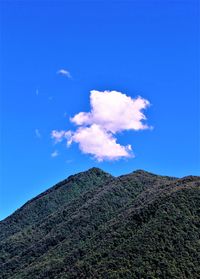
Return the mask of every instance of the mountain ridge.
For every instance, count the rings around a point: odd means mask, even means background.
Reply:
[[[84,171],[80,172],[76,174],[70,175],[59,182],[55,183],[52,187],[48,188],[41,193],[34,197],[30,199],[22,205],[12,213],[0,221],[1,222],[7,219],[8,218],[17,211],[33,201],[44,196],[54,190],[61,187],[71,180],[73,180],[81,176],[81,175],[85,175],[93,173],[102,174],[106,176],[109,176],[113,178],[119,178],[124,176],[128,176],[132,174],[135,175],[158,176],[158,175],[151,172],[143,170],[144,169],[137,169],[127,174],[123,174],[118,176],[114,176],[111,174],[97,167],[92,167]],[[177,179],[176,177],[172,177],[163,175],[159,175],[159,176],[163,177],[167,177],[173,179]]]
[[[70,176],[33,199],[0,223],[0,278],[4,279],[43,278],[154,278],[198,278],[200,258],[199,231],[200,225],[199,216],[200,194],[200,177],[192,176],[177,178],[157,175],[141,170],[137,170],[129,174],[115,177],[97,168],[92,168],[86,171]],[[181,241],[182,246],[177,246],[174,240]],[[161,263],[164,259],[165,265],[164,271]],[[174,263],[174,255],[178,256]],[[172,251],[168,251],[169,246]],[[173,227],[174,233],[171,232]]]

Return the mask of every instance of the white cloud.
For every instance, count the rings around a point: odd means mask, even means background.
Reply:
[[[93,90],[90,95],[91,112],[80,112],[70,119],[75,125],[80,126],[76,131],[52,131],[52,137],[57,143],[67,138],[67,145],[70,146],[72,142],[78,143],[81,151],[86,154],[90,154],[99,161],[108,160],[113,160],[121,158],[133,156],[131,144],[124,146],[117,143],[116,133],[128,130],[142,130],[151,128],[142,122],[147,119],[146,118],[142,111],[150,105],[149,101],[140,97],[133,99],[125,94],[115,91],[106,91],[102,92]]]
[[[94,156],[98,161],[120,159],[118,158],[125,157],[129,157],[131,156],[130,151],[131,149],[129,145],[127,146],[123,146],[119,144],[116,142],[116,138],[111,134],[113,133],[108,132],[105,130],[100,126],[96,124],[92,124],[91,126],[87,127],[81,127],[71,135],[70,139],[68,139],[68,145],[69,145],[73,142],[74,142],[78,143],[81,151],[86,154],[90,154]]]
[[[55,141],[55,143],[61,142],[64,138],[70,140],[68,139],[72,137],[71,136],[72,132],[70,131],[66,131],[62,130],[60,131],[54,130],[51,132],[51,136]]]
[[[71,120],[73,122],[77,125],[90,125],[93,123],[97,124],[103,127],[108,131],[114,133],[119,132],[125,130],[139,130],[146,129],[149,127],[141,122],[146,119],[145,115],[142,112],[142,110],[149,106],[149,102],[141,97],[138,97],[134,99],[120,92],[114,91],[107,91],[103,92],[92,90],[90,96],[91,112],[81,112],[75,115]]]
[[[35,129],[35,135],[37,138],[41,138],[41,134],[39,130],[40,129]]]
[[[69,71],[65,69],[60,69],[57,71],[57,75],[58,74],[62,75],[68,78],[72,78],[72,77]]]
[[[59,131],[53,130],[51,133],[51,137],[54,138],[56,143],[59,142],[61,142],[63,140],[65,133],[65,131]]]
[[[55,151],[51,153],[51,157],[55,158],[56,157],[59,155],[58,151],[56,149]]]

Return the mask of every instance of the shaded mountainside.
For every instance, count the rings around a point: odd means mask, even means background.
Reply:
[[[7,279],[75,278],[135,278],[144,279],[167,278],[200,278],[200,177],[190,176],[180,179],[152,174],[141,170],[117,178],[97,168],[93,168],[87,171],[71,176],[28,202],[9,217],[0,222],[0,278]]]

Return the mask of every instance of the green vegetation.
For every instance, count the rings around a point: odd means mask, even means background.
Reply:
[[[115,178],[99,169],[93,168],[85,172],[72,176],[33,199],[0,223],[0,279],[32,279],[53,278],[58,279],[95,278],[116,278],[146,279],[167,278],[171,279],[200,278],[200,178],[192,176],[180,179],[155,175],[141,170]]]

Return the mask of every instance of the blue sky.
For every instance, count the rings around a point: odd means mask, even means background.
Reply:
[[[1,43],[0,56],[1,64],[0,75],[1,113],[0,117],[1,131],[1,157],[0,219],[6,217],[28,200],[68,176],[95,166],[116,175],[132,172],[137,169],[144,169],[155,173],[175,176],[200,175],[199,124],[199,93],[198,72],[199,68],[198,51],[198,1],[152,1],[136,0],[133,1],[1,1]],[[135,157],[116,160],[98,161],[88,154],[83,154],[77,143],[72,143],[71,148],[66,148],[66,141],[56,144],[51,137],[52,130],[76,131],[77,127],[68,119],[81,112],[90,112],[90,99],[90,90],[102,92],[106,90],[121,92],[133,99],[140,96],[152,104],[143,112],[147,118],[146,123],[155,129],[138,130],[125,130],[113,135],[122,146],[131,144]],[[57,72],[62,69],[68,70],[70,77]]]

